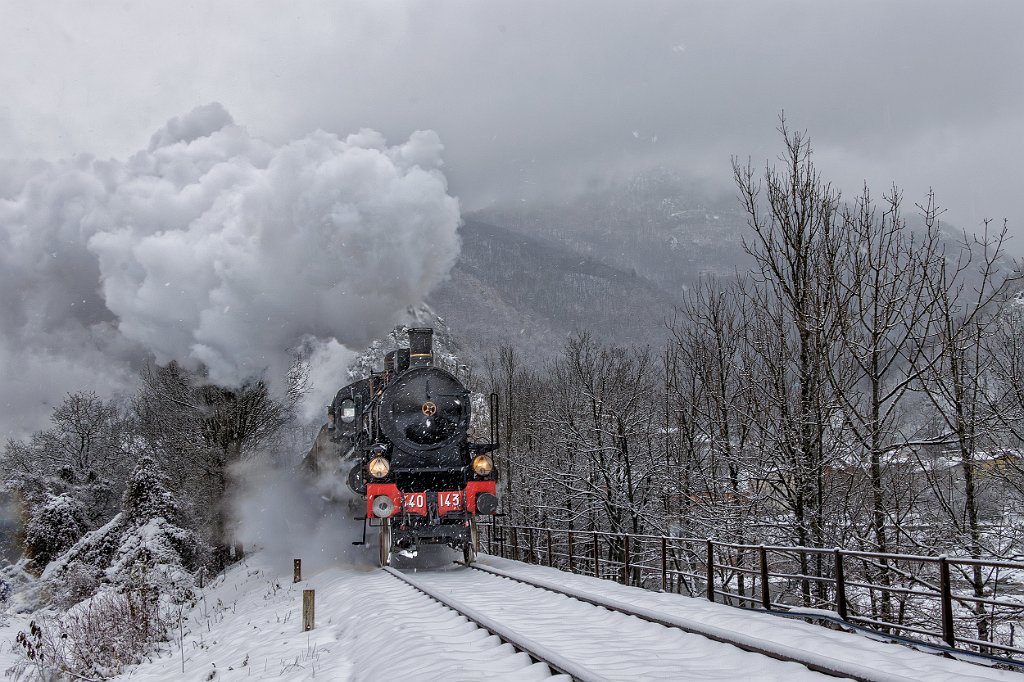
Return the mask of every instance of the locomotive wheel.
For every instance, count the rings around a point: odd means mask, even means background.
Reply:
[[[464,559],[466,564],[474,563],[477,557],[479,542],[479,533],[476,519],[472,518],[470,522],[470,541],[463,547],[464,555]]]
[[[391,563],[392,549],[392,544],[391,519],[384,519],[380,528],[379,541],[379,562],[381,567],[387,566]]]

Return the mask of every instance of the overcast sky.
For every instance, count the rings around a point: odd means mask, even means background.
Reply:
[[[140,358],[205,363],[218,382],[282,370],[298,347],[310,349],[319,391],[332,391],[347,358],[441,280],[458,255],[458,212],[500,203],[565,197],[592,183],[662,164],[730,193],[730,157],[774,158],[781,148],[775,126],[783,108],[792,126],[810,132],[822,172],[850,194],[867,178],[878,196],[895,180],[911,206],[933,186],[950,219],[972,230],[985,218],[1007,218],[1024,243],[1018,167],[1024,154],[1023,3],[879,2],[599,2],[595,0],[365,2],[40,2],[0,0],[0,438],[38,429],[65,392],[92,389],[106,396],[131,390]],[[390,273],[386,282],[364,273]]]
[[[1024,241],[1019,167],[1024,153],[1024,2],[681,2],[525,1],[365,2],[38,2],[0,1],[0,158],[55,158],[82,152],[114,157],[138,150],[164,121],[208,102],[219,102],[253,135],[284,141],[320,128],[341,135],[369,126],[398,141],[421,128],[439,133],[451,188],[468,210],[552,190],[572,190],[596,178],[662,163],[728,188],[730,155],[763,159],[779,152],[775,118],[783,108],[794,126],[809,130],[823,171],[849,192],[867,178],[879,192],[895,180],[914,202],[933,186],[950,217],[970,228],[986,217],[1007,218]]]

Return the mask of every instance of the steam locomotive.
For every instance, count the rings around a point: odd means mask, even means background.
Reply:
[[[326,452],[351,465],[346,479],[350,488],[365,499],[365,510],[362,545],[366,540],[366,525],[379,527],[379,564],[389,565],[394,549],[409,549],[428,544],[445,544],[461,551],[467,564],[475,560],[478,546],[478,518],[497,512],[497,472],[491,455],[497,448],[497,397],[490,397],[490,442],[480,443],[470,441],[471,394],[454,375],[433,364],[432,328],[412,328],[408,330],[409,346],[386,354],[383,370],[340,389],[328,409],[328,421],[307,459],[322,461]]]

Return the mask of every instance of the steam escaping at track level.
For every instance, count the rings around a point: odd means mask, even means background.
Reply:
[[[232,514],[237,524],[235,539],[248,550],[259,549],[276,566],[290,566],[293,558],[301,558],[308,576],[325,569],[343,566],[370,568],[375,565],[374,554],[353,546],[351,540],[362,532],[362,523],[351,519],[347,510],[358,507],[357,497],[342,484],[327,477],[303,480],[288,466],[275,466],[273,456],[260,456],[237,464],[230,472],[238,487],[231,500]]]
[[[153,135],[148,147],[125,160],[100,160],[85,156],[63,161],[0,165],[0,314],[6,322],[0,334],[0,363],[7,391],[32,407],[84,386],[113,388],[130,380],[129,363],[149,352],[160,362],[205,363],[214,382],[230,385],[266,372],[271,379],[283,376],[295,349],[301,346],[320,366],[340,365],[347,347],[358,347],[390,327],[399,311],[419,301],[446,276],[458,254],[459,207],[440,171],[442,144],[432,131],[418,131],[402,144],[389,147],[381,135],[368,129],[344,138],[320,131],[279,146],[252,136],[218,104],[209,104],[170,121]]]

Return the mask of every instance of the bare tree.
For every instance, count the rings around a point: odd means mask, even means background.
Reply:
[[[1008,231],[990,232],[990,224],[986,221],[981,237],[964,236],[953,256],[942,259],[929,272],[929,295],[935,300],[936,320],[931,336],[925,340],[927,346],[918,359],[919,388],[933,407],[937,441],[945,445],[944,462],[954,461],[957,467],[937,466],[935,462],[922,462],[922,467],[943,522],[950,524],[953,532],[942,540],[948,544],[959,545],[973,558],[980,559],[991,552],[982,529],[983,493],[978,484],[979,467],[978,456],[998,445],[1000,426],[1003,422],[990,397],[997,391],[993,385],[991,342],[998,319],[998,308],[1011,279],[1001,267]],[[984,605],[976,602],[973,606],[979,640],[988,640],[990,633]],[[984,596],[986,579],[981,568],[975,565],[965,576],[979,599]],[[926,224],[936,227],[939,214],[931,194],[923,207]]]
[[[123,486],[137,455],[137,448],[133,440],[133,422],[123,404],[115,400],[102,400],[93,392],[69,393],[50,415],[51,427],[33,435],[28,442],[12,441],[6,445],[3,456],[4,479],[9,487],[16,490],[30,506],[44,494],[69,494],[83,507],[90,529],[100,525],[115,513]]]
[[[825,475],[834,444],[830,437],[836,405],[828,378],[829,355],[839,329],[835,297],[830,293],[832,277],[843,248],[838,192],[823,180],[811,161],[811,146],[804,135],[789,130],[783,117],[779,129],[786,146],[779,166],[766,165],[761,181],[750,163],[744,166],[733,160],[734,175],[753,235],[743,245],[755,261],[753,309],[761,319],[754,327],[754,347],[762,367],[762,380],[755,383],[763,407],[760,431],[778,465],[775,483],[793,516],[798,545],[825,543]],[[805,582],[805,599],[810,595]]]
[[[679,311],[671,327],[680,360],[676,369],[692,376],[690,395],[678,394],[681,404],[690,402],[694,407],[689,420],[697,432],[686,478],[694,491],[699,486],[699,494],[690,493],[698,517],[703,519],[703,533],[742,544],[748,542],[751,523],[761,506],[763,472],[760,444],[755,437],[753,414],[757,410],[751,377],[751,347],[748,341],[751,298],[742,280],[723,284],[713,279],[706,279],[699,284]],[[742,550],[722,560],[741,568],[746,556]],[[739,593],[744,594],[745,577],[738,573]]]
[[[305,375],[297,365],[289,379],[289,389],[282,398],[272,396],[264,380],[252,380],[232,389],[209,384],[204,371],[191,372],[172,362],[164,367],[147,367],[143,372],[143,385],[134,403],[143,436],[156,455],[176,477],[180,492],[189,492],[195,509],[207,518],[212,544],[217,547],[217,561],[223,567],[229,560],[232,549],[228,501],[231,467],[272,438],[292,418],[294,405],[300,396]],[[241,552],[241,546],[233,547],[237,558]]]
[[[870,538],[858,537],[879,553],[894,551],[899,540],[893,536],[912,509],[913,477],[902,464],[916,434],[908,418],[905,398],[925,364],[921,362],[925,347],[920,341],[930,335],[936,313],[936,303],[929,286],[929,274],[941,258],[938,233],[929,227],[922,234],[911,234],[902,216],[901,195],[895,186],[885,198],[884,210],[877,209],[866,185],[861,195],[841,212],[846,242],[832,278],[842,330],[830,364],[829,377],[841,406],[854,471],[866,470],[869,491],[865,497]],[[893,584],[890,566],[884,558],[872,579],[887,588]],[[886,622],[892,619],[890,592],[881,592],[879,617]]]

